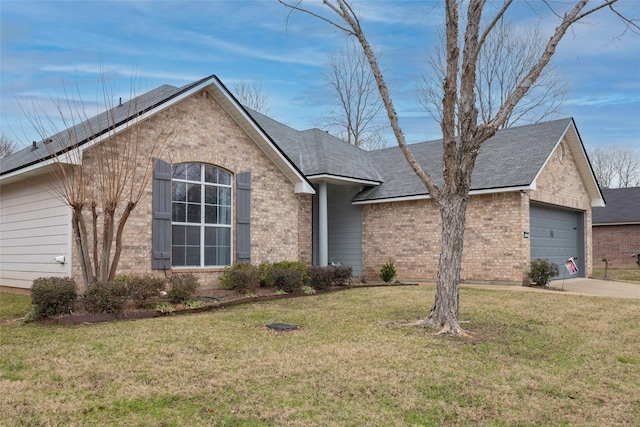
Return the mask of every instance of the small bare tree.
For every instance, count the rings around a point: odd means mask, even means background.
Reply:
[[[269,99],[268,95],[263,92],[262,81],[238,81],[233,84],[233,91],[235,96],[241,104],[262,114],[268,115],[270,111],[268,104]]]
[[[109,85],[103,75],[102,84],[105,112],[90,118],[84,103],[78,92],[72,97],[65,91],[62,101],[57,102],[58,119],[62,122],[65,129],[60,132],[51,131],[56,120],[41,112],[28,114],[28,119],[47,147],[49,156],[53,161],[54,190],[60,199],[72,209],[72,227],[85,287],[89,286],[96,281],[109,281],[114,280],[122,251],[122,238],[129,217],[143,197],[153,173],[154,159],[161,156],[175,136],[175,121],[165,119],[161,124],[154,117],[143,120],[137,118],[142,111],[143,95],[123,104],[114,105]],[[125,116],[128,120],[125,130],[121,128],[120,124]],[[79,146],[80,141],[85,141],[85,146]]]
[[[330,56],[327,63],[327,70],[323,75],[326,82],[332,90],[335,104],[322,119],[321,127],[325,128],[333,135],[357,147],[369,150],[382,148],[385,144],[382,134],[383,127],[376,122],[384,107],[377,88],[377,84],[369,66],[368,62],[360,47],[354,42],[348,40],[347,45],[336,54]]]
[[[593,149],[590,154],[591,163],[600,186],[606,188],[625,188],[629,187],[640,186],[640,153],[637,149],[614,146]]]
[[[294,11],[302,11],[326,22],[358,40],[374,75],[392,128],[399,146],[409,164],[428,190],[430,197],[439,208],[441,219],[441,246],[435,300],[429,315],[417,323],[439,328],[441,334],[467,335],[458,322],[460,276],[467,208],[472,175],[476,159],[482,145],[507,123],[519,103],[531,89],[551,60],[558,44],[572,25],[600,9],[608,8],[618,15],[627,26],[638,27],[635,23],[625,18],[614,9],[615,0],[603,0],[593,7],[587,8],[588,0],[576,0],[563,12],[552,11],[559,21],[549,39],[531,67],[506,96],[499,107],[487,121],[480,121],[477,91],[479,56],[487,38],[512,4],[512,0],[505,0],[483,27],[482,16],[487,0],[467,0],[465,17],[460,16],[460,4],[455,0],[444,0],[446,66],[444,77],[441,104],[442,117],[440,121],[443,150],[443,185],[438,185],[434,179],[435,171],[425,171],[407,146],[394,105],[374,52],[366,36],[356,12],[347,0],[323,0],[325,13],[303,7],[302,0],[295,1],[277,0]]]
[[[14,152],[16,148],[16,143],[4,134],[5,133],[0,133],[0,159],[6,157]]]
[[[525,34],[520,34],[502,16],[497,23],[494,30],[489,33],[480,51],[477,61],[477,78],[475,86],[480,119],[484,122],[489,121],[500,108],[522,79],[535,64],[546,43],[542,36],[538,25]],[[531,88],[509,115],[502,127],[507,128],[521,122],[534,123],[557,116],[561,111],[569,87],[567,79],[550,63],[543,71]],[[428,54],[427,63],[432,72],[423,74],[422,78],[417,87],[420,103],[435,121],[439,122],[442,117],[442,106],[443,88],[441,83],[446,75],[446,55],[444,47],[444,34],[438,35],[438,41]]]

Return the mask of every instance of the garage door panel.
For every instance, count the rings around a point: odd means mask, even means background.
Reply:
[[[579,264],[583,264],[582,260],[583,254],[582,236],[580,223],[582,216],[579,212],[570,211],[546,206],[532,205],[530,209],[530,226],[531,250],[530,255],[532,260],[539,259],[547,259],[559,266],[560,275],[553,279],[559,279],[565,277],[565,269],[564,264],[567,259],[573,257],[579,259]],[[584,276],[584,268],[580,268],[579,276]]]

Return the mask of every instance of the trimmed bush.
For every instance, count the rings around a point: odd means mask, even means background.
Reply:
[[[248,263],[237,263],[225,268],[223,275],[219,278],[222,289],[233,290],[244,293],[251,291],[252,292],[258,288],[260,284],[260,276],[258,268]]]
[[[112,313],[119,314],[123,311],[127,290],[126,284],[121,281],[117,282],[97,282],[89,286],[87,291],[84,296],[84,306],[87,311],[91,313]]]
[[[275,288],[288,293],[300,291],[304,285],[303,277],[303,273],[294,268],[282,268],[276,265],[275,264],[272,269],[272,274]]]
[[[72,312],[77,298],[77,293],[75,281],[68,277],[43,277],[34,280],[31,289],[31,299],[33,306],[32,316],[33,320],[39,320],[62,314],[68,314]]]
[[[318,266],[312,266],[307,268],[307,272],[310,278],[310,286],[317,290],[320,290],[329,288],[333,285],[334,279],[334,275],[333,266],[328,266],[324,267]]]
[[[297,261],[289,261],[285,260],[274,263],[262,262],[259,266],[260,287],[275,287],[275,283],[273,273],[273,269],[276,268],[283,270],[294,270],[300,272],[302,276],[302,279],[305,285],[309,283],[309,277],[307,273],[307,267],[304,263]]]
[[[351,266],[340,265],[338,266],[334,266],[333,270],[334,278],[334,286],[343,286],[350,285],[352,282],[353,270]]]
[[[392,260],[389,260],[381,267],[379,276],[383,281],[387,283],[391,281],[397,274],[395,266]]]
[[[175,304],[178,303],[183,303],[191,299],[200,285],[196,276],[190,273],[186,273],[182,274],[177,274],[172,276],[169,280],[169,289],[167,292],[168,301]]]
[[[559,270],[557,264],[552,263],[545,259],[537,259],[532,261],[530,271],[528,275],[531,280],[538,286],[546,286],[549,282],[551,278],[559,274]]]
[[[131,297],[136,307],[142,308],[155,301],[160,296],[160,292],[165,288],[165,278],[158,278],[150,276],[141,277],[135,276],[127,276],[126,284],[129,296]]]
[[[317,290],[326,289],[335,286],[344,286],[352,283],[352,266],[330,266],[332,265],[323,267],[317,266],[308,267],[307,272],[309,279],[310,286]]]

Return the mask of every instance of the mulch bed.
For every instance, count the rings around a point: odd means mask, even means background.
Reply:
[[[300,292],[284,294],[275,294],[273,289],[266,289],[262,288],[257,290],[256,295],[251,297],[232,291],[213,289],[202,292],[195,298],[204,302],[204,306],[196,308],[178,308],[171,312],[161,312],[157,310],[126,310],[120,314],[109,313],[69,315],[45,320],[41,323],[57,325],[71,325],[99,323],[120,320],[131,320],[199,313],[211,311],[226,307],[249,303],[300,297],[309,295]],[[396,283],[391,284],[383,283],[361,284],[357,285],[336,287],[323,290],[316,290],[315,295],[323,294],[354,289],[381,287],[408,286],[418,286],[417,283]]]

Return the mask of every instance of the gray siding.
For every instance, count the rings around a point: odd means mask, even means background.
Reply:
[[[71,209],[59,199],[54,187],[56,183],[52,176],[48,174],[41,177],[30,179],[27,186],[24,182],[1,186],[0,195],[0,285],[11,287],[30,288],[34,278],[49,276],[71,276],[72,239],[71,234]],[[61,255],[65,256],[65,264],[55,263],[54,258]]]
[[[360,205],[353,205],[351,201],[354,196],[359,192],[360,188],[353,186],[344,186],[328,185],[328,229],[329,237],[328,241],[329,249],[329,261],[339,262],[345,265],[353,266],[353,276],[359,276],[362,272],[362,213]]]

